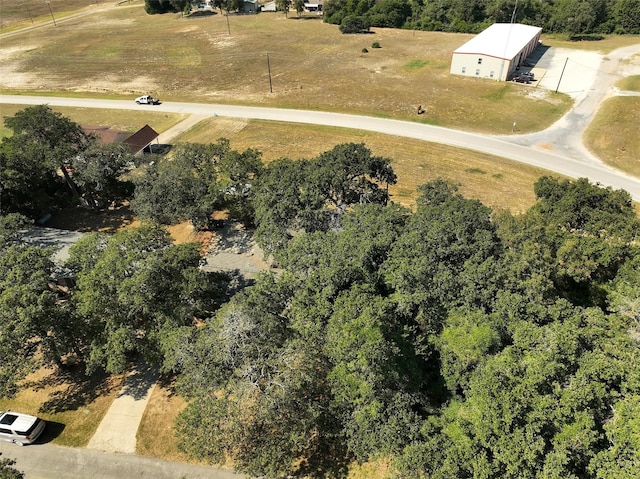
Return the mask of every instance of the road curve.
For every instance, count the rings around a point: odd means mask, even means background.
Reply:
[[[136,105],[133,101],[12,95],[0,95],[0,104],[36,105],[41,104],[66,107],[135,110],[147,109],[155,111],[207,116],[217,116],[333,126],[371,131],[470,149],[538,167],[574,178],[586,177],[592,182],[628,191],[635,201],[640,201],[640,180],[610,168],[601,163],[579,159],[556,152],[532,148],[528,146],[511,143],[505,138],[495,137],[460,131],[413,122],[344,114],[314,111],[214,104],[168,102],[153,106],[143,105]]]

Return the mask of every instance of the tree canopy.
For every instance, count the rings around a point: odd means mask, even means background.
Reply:
[[[279,246],[277,254],[287,272],[278,277],[266,275],[219,312],[213,320],[181,343],[179,356],[187,358],[179,380],[190,401],[178,424],[184,450],[213,463],[231,457],[239,471],[270,477],[304,474],[314,477],[344,476],[347,464],[392,458],[388,477],[583,478],[632,477],[639,461],[637,423],[630,419],[639,391],[637,289],[637,221],[626,193],[597,187],[584,180],[570,181],[542,178],[536,183],[537,204],[522,216],[497,215],[477,201],[462,197],[451,184],[438,180],[423,186],[414,213],[389,203],[362,203],[346,209],[334,227],[300,232]],[[297,170],[283,160],[270,166],[293,185]],[[292,209],[300,208],[301,186],[290,188]]]
[[[515,22],[539,26],[548,32],[563,33],[576,37],[585,34],[623,33],[630,34],[640,33],[640,10],[635,0],[443,0],[428,2],[413,2],[406,0],[363,1],[355,2],[343,0],[328,0],[324,5],[324,20],[329,23],[340,25],[343,33],[355,33],[355,31],[343,32],[343,25],[351,26],[354,18],[374,27],[387,27],[456,32],[477,33],[493,23],[506,23]]]
[[[207,273],[200,268],[199,244],[174,244],[163,226],[146,222],[111,235],[87,234],[71,249],[65,268],[77,281],[64,293],[54,285],[58,272],[48,249],[21,243],[21,231],[29,221],[15,214],[0,217],[0,395],[11,395],[20,379],[43,362],[63,367],[68,359],[84,362],[87,371],[123,372],[136,354],[176,378],[176,390],[188,401],[175,424],[181,450],[210,464],[232,461],[236,470],[256,476],[347,477],[351,464],[385,463],[387,478],[566,478],[595,479],[636,477],[640,464],[640,276],[639,221],[628,193],[598,186],[584,179],[572,181],[543,176],[535,184],[536,203],[524,214],[496,213],[477,200],[465,198],[453,184],[438,179],[421,186],[413,210],[394,204],[386,188],[397,180],[389,158],[375,156],[364,144],[341,144],[309,160],[279,159],[263,167],[258,151],[234,152],[226,139],[212,145],[186,145],[176,148],[174,157],[142,169],[134,187],[140,216],[167,223],[187,219],[202,225],[215,208],[226,208],[256,224],[256,238],[264,249],[276,257],[282,270],[262,273],[253,284],[232,295],[228,275]],[[112,188],[127,155],[90,146],[77,152],[77,186],[96,193]]]
[[[0,213],[15,212],[35,218],[54,209],[82,202],[90,207],[103,206],[109,202],[126,198],[132,194],[128,183],[121,181],[121,175],[132,160],[132,154],[122,145],[100,145],[95,137],[89,135],[76,123],[45,105],[38,105],[19,111],[12,117],[5,117],[5,125],[14,133],[0,141],[0,181],[2,185],[0,192]]]

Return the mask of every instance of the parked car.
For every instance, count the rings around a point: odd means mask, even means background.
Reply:
[[[151,96],[152,95],[145,95],[135,99],[136,104],[148,104],[155,105],[160,104],[160,100]]]
[[[0,412],[0,440],[14,443],[20,446],[33,443],[38,438],[45,428],[45,421],[37,417],[12,411]]]
[[[519,75],[515,75],[512,79],[513,82],[524,83],[529,84],[531,80],[531,78],[527,75],[521,74],[517,74]]]

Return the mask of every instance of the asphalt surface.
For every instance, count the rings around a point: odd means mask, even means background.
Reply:
[[[45,444],[35,444],[22,447],[6,442],[0,442],[1,458],[10,458],[16,461],[14,467],[24,473],[26,479],[147,479],[239,479],[247,477],[226,470],[209,467],[155,459],[127,454],[115,454],[80,448],[70,448]]]
[[[602,98],[609,91],[594,90],[585,91],[584,98],[577,99],[576,107],[550,128],[536,135],[505,137],[483,135],[406,121],[385,119],[346,114],[313,111],[213,104],[166,102],[159,105],[136,105],[133,101],[28,96],[16,95],[0,95],[0,103],[28,105],[46,104],[53,106],[111,109],[151,109],[156,111],[213,117],[217,116],[291,122],[296,123],[326,125],[365,130],[405,137],[470,149],[528,164],[575,178],[585,177],[596,183],[628,191],[634,200],[640,201],[640,179],[634,178],[606,166],[590,155],[582,145],[581,134],[599,104],[598,97]],[[533,146],[542,142],[552,148],[537,148]]]

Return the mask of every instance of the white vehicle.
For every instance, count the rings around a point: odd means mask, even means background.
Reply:
[[[152,95],[145,95],[135,99],[136,104],[148,104],[155,105],[160,103],[160,100],[151,96]]]
[[[33,443],[38,438],[45,428],[45,421],[37,417],[11,411],[0,412],[0,440],[14,443],[20,446]]]

